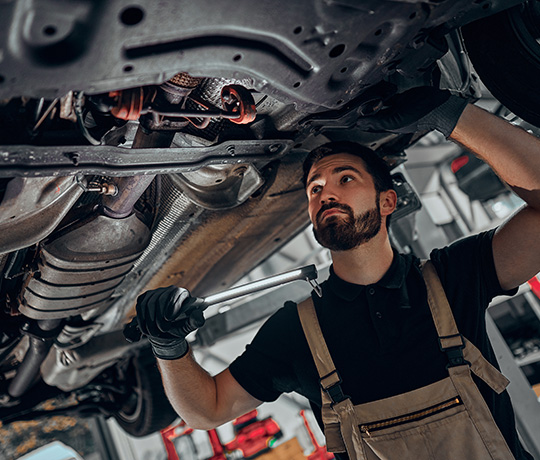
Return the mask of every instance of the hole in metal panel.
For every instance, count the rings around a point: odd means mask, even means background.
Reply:
[[[57,29],[56,26],[52,25],[48,25],[43,28],[43,34],[48,36],[52,36],[56,34],[57,33]]]
[[[133,6],[124,9],[120,14],[120,20],[124,25],[131,26],[135,25],[139,23],[143,20],[144,16],[144,10],[137,6]]]
[[[330,50],[329,55],[331,58],[335,58],[341,55],[345,50],[345,44],[338,44]]]

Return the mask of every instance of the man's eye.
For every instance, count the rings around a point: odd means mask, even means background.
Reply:
[[[317,185],[312,187],[310,193],[312,194],[316,194],[320,192],[322,188],[321,186],[317,186]]]
[[[350,176],[346,175],[341,178],[341,183],[346,183],[351,181],[354,179]]]

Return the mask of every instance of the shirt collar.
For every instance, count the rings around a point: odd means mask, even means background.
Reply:
[[[390,289],[396,289],[401,288],[403,284],[411,264],[411,258],[400,254],[394,249],[394,256],[390,267],[380,281],[375,285]],[[343,280],[336,275],[332,265],[330,268],[330,275],[328,279],[328,285],[335,295],[347,301],[352,301],[365,289],[365,285],[354,284]]]
[[[401,254],[395,249],[393,249],[394,256],[390,267],[381,280],[376,284],[382,287],[393,289],[400,288],[403,284],[411,264],[411,258]]]

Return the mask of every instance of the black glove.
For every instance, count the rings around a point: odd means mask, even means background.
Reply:
[[[452,95],[448,90],[442,90],[431,87],[416,87],[394,96],[385,103],[388,107],[374,115],[360,118],[357,122],[357,126],[366,131],[375,132],[411,133],[435,129],[439,131],[448,139],[456,125],[463,111],[468,103],[466,99]]]
[[[190,333],[202,326],[205,321],[202,308],[203,304],[202,299],[191,297],[188,290],[174,286],[164,287],[146,292],[138,297],[136,306],[138,326],[142,334],[148,337],[155,356],[161,359],[170,360],[180,358],[187,354],[189,348],[185,338]]]

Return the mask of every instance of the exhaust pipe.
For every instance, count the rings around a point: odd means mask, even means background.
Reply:
[[[16,399],[23,395],[34,383],[39,373],[41,365],[45,359],[51,347],[56,336],[53,331],[58,330],[62,322],[61,318],[60,319],[44,320],[37,321],[37,331],[30,336],[30,346],[22,362],[17,371],[16,375],[11,382],[8,388],[8,393],[11,397]],[[42,338],[38,336],[40,331],[44,333]]]
[[[138,176],[121,177],[116,180],[116,185],[119,191],[115,196],[103,196],[103,213],[107,216],[116,219],[121,219],[130,215],[136,202],[142,195],[154,179],[155,175],[136,175]],[[134,139],[133,148],[170,147],[175,133],[171,131],[158,131],[147,133],[139,126]]]

